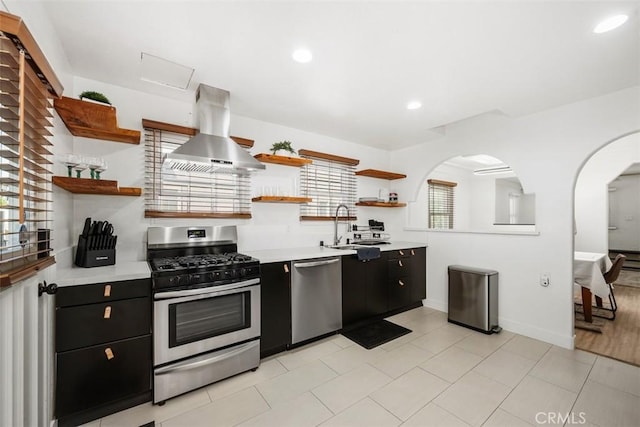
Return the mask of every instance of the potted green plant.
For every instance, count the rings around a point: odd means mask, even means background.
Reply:
[[[107,97],[101,93],[94,91],[84,91],[79,95],[79,99],[83,100],[85,99],[94,101],[106,104],[111,105],[111,103]]]
[[[292,148],[291,144],[293,144],[289,141],[285,140],[286,141],[274,142],[270,150],[275,156],[280,151],[285,151],[290,154],[296,154],[296,151]]]

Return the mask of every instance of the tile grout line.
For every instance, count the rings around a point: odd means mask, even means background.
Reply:
[[[533,365],[514,387],[512,387],[505,397],[502,399],[498,405],[491,413],[482,423],[483,426],[499,408],[500,410],[501,406],[529,374],[529,373],[539,362],[547,353],[551,347],[540,357],[537,363]],[[509,342],[519,335],[515,333],[513,337],[512,337],[499,347],[492,353],[483,360],[485,360],[500,349]],[[530,424],[527,420],[525,420],[518,416],[504,409],[501,410],[521,420]],[[500,384],[505,385],[490,378],[489,379]],[[488,378],[480,373],[476,372],[479,375]],[[504,351],[510,352],[506,350]],[[510,387],[506,385],[504,386]]]
[[[493,415],[497,409],[501,409],[501,407],[501,406],[515,390],[529,375],[529,374],[551,350],[553,346],[550,346],[541,356],[536,363],[532,366],[518,383],[512,389],[507,395],[500,403],[497,408],[493,411],[491,415]],[[530,424],[527,420],[524,419],[517,415],[510,412],[503,408],[502,410],[514,417]],[[487,420],[491,417],[490,416]],[[538,377],[533,377],[536,378]]]
[[[587,375],[578,392],[575,399],[574,400],[568,413],[572,413],[576,403],[580,397],[586,383],[589,379],[589,377],[594,368],[596,363],[598,359],[598,355],[592,364]],[[563,425],[566,425],[566,421],[565,424]]]
[[[454,414],[436,403],[432,401],[433,405],[436,406],[452,416],[457,419],[464,423],[464,424],[469,425],[467,422],[460,418],[455,414]]]

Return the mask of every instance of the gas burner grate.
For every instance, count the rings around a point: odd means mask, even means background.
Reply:
[[[212,268],[233,265],[242,265],[242,264],[255,261],[251,256],[236,253],[225,253],[221,254],[201,254],[180,256],[165,258],[157,258],[152,260],[152,265],[154,269],[160,271],[183,270],[193,268],[201,268],[205,267]]]

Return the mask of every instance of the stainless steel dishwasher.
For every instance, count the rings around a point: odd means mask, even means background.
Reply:
[[[294,344],[338,330],[342,328],[342,298],[341,257],[334,257],[297,261],[293,262],[291,285],[291,342]]]

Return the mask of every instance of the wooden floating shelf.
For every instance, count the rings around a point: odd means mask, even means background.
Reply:
[[[312,160],[303,158],[295,157],[291,157],[275,155],[261,153],[256,155],[253,157],[263,163],[270,163],[288,166],[299,167],[312,163]]]
[[[358,202],[354,205],[358,206],[369,207],[405,207],[407,203],[400,203],[378,202]]]
[[[311,198],[303,197],[274,196],[273,196],[261,196],[252,198],[252,202],[278,203],[293,203],[302,204],[311,202],[312,200]]]
[[[109,180],[102,180],[82,178],[72,178],[60,176],[52,176],[52,183],[72,193],[79,194],[115,195],[122,196],[140,196],[142,191],[141,188],[135,187],[118,187],[117,181]]]
[[[373,169],[363,169],[365,170],[356,171],[354,175],[365,176],[375,178],[390,180],[393,180],[406,178],[406,175],[397,173],[384,171]]]
[[[105,140],[124,143],[135,144],[139,144],[141,135],[139,131],[124,129],[119,128],[115,130],[107,130],[97,129],[79,126],[67,125],[68,129],[72,135],[77,136],[95,139]]]
[[[115,107],[106,104],[102,104],[65,97],[54,99],[54,107],[72,135],[77,136],[127,143],[136,144],[140,144],[141,132],[139,131],[119,128],[117,124],[116,111]]]

